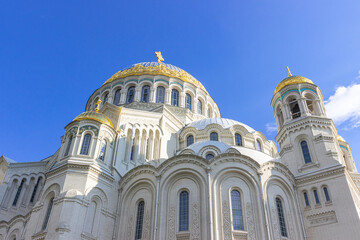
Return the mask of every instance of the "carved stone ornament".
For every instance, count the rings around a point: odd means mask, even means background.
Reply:
[[[176,240],[175,229],[176,225],[175,227],[175,207],[173,206],[171,206],[170,209],[168,223],[168,240]]]
[[[192,230],[191,239],[194,240],[201,240],[200,229],[200,222],[199,209],[199,205],[195,203],[193,206],[193,210],[192,215],[193,213],[192,226]]]
[[[248,236],[248,240],[256,240],[256,236],[255,223],[254,223],[252,207],[250,202],[246,203],[246,214],[247,226]]]
[[[230,216],[230,212],[229,205],[227,201],[223,201],[222,207],[223,215],[223,234],[224,240],[232,240],[231,222]]]

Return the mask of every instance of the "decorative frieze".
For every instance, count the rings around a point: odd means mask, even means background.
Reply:
[[[337,221],[335,211],[328,211],[320,213],[319,213],[307,216],[307,220],[309,221],[310,227],[315,227],[320,226],[325,224],[336,223]]]

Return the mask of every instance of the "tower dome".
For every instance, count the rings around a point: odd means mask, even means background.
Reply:
[[[74,121],[89,120],[93,120],[107,125],[113,128],[113,125],[111,121],[108,117],[103,114],[99,112],[93,111],[90,111],[82,113],[75,118],[74,117],[73,123]]]
[[[296,75],[292,75],[284,79],[279,83],[275,89],[274,94],[275,94],[281,90],[283,88],[289,85],[303,83],[307,83],[314,84],[311,80],[305,77]]]

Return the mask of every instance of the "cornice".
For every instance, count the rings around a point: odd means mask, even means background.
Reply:
[[[296,182],[298,185],[303,184],[309,183],[315,181],[328,177],[333,176],[337,176],[345,173],[345,167],[339,164],[337,165],[331,166],[323,169],[317,170],[307,173],[305,173],[301,175],[295,176]]]

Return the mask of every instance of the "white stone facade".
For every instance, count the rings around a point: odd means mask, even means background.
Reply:
[[[86,105],[87,118],[80,116],[66,126],[61,146],[54,155],[38,162],[18,163],[4,156],[0,157],[0,240],[37,239],[111,239],[115,240],[152,239],[226,240],[235,239],[261,240],[310,239],[360,239],[360,176],[356,169],[349,144],[339,137],[333,121],[326,117],[321,90],[310,82],[291,82],[276,92],[271,102],[278,127],[276,139],[281,151],[261,133],[242,123],[233,120],[221,118],[218,106],[206,91],[195,83],[172,77],[167,72],[163,74],[135,74],[107,82],[92,94]],[[174,102],[173,89],[178,91],[178,105]],[[163,98],[157,94],[159,87],[165,88]],[[129,87],[134,87],[133,97],[129,100]],[[103,101],[98,112],[95,105],[99,99]],[[148,93],[143,90],[145,86],[149,89]]]

